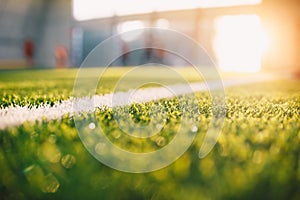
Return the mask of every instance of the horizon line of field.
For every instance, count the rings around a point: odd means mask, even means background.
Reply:
[[[31,122],[40,121],[45,118],[49,120],[61,119],[65,115],[69,113],[71,117],[75,114],[87,112],[88,113],[94,112],[96,108],[103,107],[110,107],[125,106],[134,103],[146,103],[152,101],[157,101],[166,98],[173,98],[179,95],[183,95],[198,92],[202,92],[216,90],[220,90],[229,87],[274,80],[275,76],[263,75],[262,76],[256,77],[245,78],[203,82],[197,82],[188,84],[179,84],[162,87],[140,89],[136,90],[130,90],[126,92],[121,92],[99,95],[95,95],[91,97],[86,97],[66,100],[55,104],[52,106],[48,104],[36,107],[22,106],[11,106],[1,109],[0,110],[0,130],[7,128],[21,125],[26,122]],[[186,90],[188,86],[190,89]],[[176,93],[172,92],[170,91],[176,91]]]

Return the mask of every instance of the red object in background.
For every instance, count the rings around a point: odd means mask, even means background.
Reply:
[[[58,68],[62,68],[66,66],[67,65],[68,55],[67,49],[62,45],[58,45],[55,47],[55,51],[56,67]]]
[[[24,45],[24,54],[26,61],[28,65],[33,65],[34,61],[33,63],[34,57],[34,45],[32,41],[30,40],[25,40]]]

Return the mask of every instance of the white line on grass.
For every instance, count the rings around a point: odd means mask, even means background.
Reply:
[[[76,113],[87,112],[94,112],[96,107],[110,107],[128,105],[133,102],[140,103],[145,103],[154,100],[159,100],[159,99],[175,97],[177,95],[182,95],[192,92],[186,90],[186,85],[179,84],[177,85],[173,85],[166,88],[162,87],[156,88],[150,88],[135,90],[131,90],[127,92],[120,92],[101,95],[95,95],[91,97],[85,97],[78,99],[66,100],[53,106],[47,105],[41,105],[37,107],[32,107],[10,106],[0,110],[0,129],[20,125],[27,121],[32,122],[39,121],[43,119],[52,120],[61,118],[65,115],[68,114],[72,115]],[[223,81],[223,86],[219,84],[216,81],[191,83],[189,85],[193,92],[198,92],[218,89],[222,89],[222,87],[227,87],[247,84],[273,80],[275,77],[267,76],[262,76],[258,77],[252,77],[245,79],[236,79]],[[176,94],[169,92],[172,88],[176,90]],[[128,103],[128,97],[130,98]]]

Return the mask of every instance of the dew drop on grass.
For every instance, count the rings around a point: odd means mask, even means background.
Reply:
[[[51,173],[45,176],[45,182],[44,182],[42,191],[46,193],[53,193],[57,192],[58,188],[59,190],[60,184],[55,176]]]
[[[157,124],[156,127],[156,129],[161,130],[165,127],[164,126],[163,124]]]
[[[50,173],[45,176],[43,171],[41,167],[38,165],[31,165],[23,170],[23,172],[28,182],[33,186],[39,188],[42,192],[47,193],[53,193],[57,192],[58,188],[59,188],[60,184],[56,177],[51,173]]]
[[[165,138],[161,136],[157,137],[156,141],[155,141],[158,146],[161,147],[165,145],[166,143]]]
[[[89,129],[94,130],[96,127],[95,123],[91,123],[88,125]]]
[[[195,133],[198,131],[198,127],[195,125],[193,125],[191,129],[192,132]]]
[[[100,143],[102,142],[98,143],[95,147],[95,152],[100,155],[103,155],[105,152],[106,144],[104,143]]]
[[[32,165],[28,167],[23,170],[23,172],[27,180],[30,184],[36,186],[36,188],[37,186],[38,188],[42,181],[42,179],[44,176],[44,174],[40,166],[36,165]]]
[[[66,168],[66,169],[70,169],[71,168],[75,165],[76,161],[75,157],[72,155],[70,154],[66,154],[68,155],[63,156],[61,160],[61,162],[62,166]]]
[[[121,135],[122,134],[118,131],[114,131],[112,134],[112,135],[115,139],[119,139]]]
[[[95,145],[95,141],[93,137],[89,136],[85,136],[83,139],[85,144],[88,146],[92,146]]]

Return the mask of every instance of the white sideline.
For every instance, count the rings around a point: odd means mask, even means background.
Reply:
[[[8,127],[17,126],[22,124],[27,121],[30,122],[34,122],[37,120],[41,120],[44,118],[48,120],[60,119],[62,117],[66,114],[74,115],[75,113],[86,112],[93,112],[98,107],[110,107],[128,105],[134,102],[141,103],[145,103],[153,100],[157,100],[165,98],[169,98],[193,92],[198,92],[211,90],[220,89],[223,87],[227,87],[273,80],[275,77],[265,76],[255,77],[244,79],[223,80],[223,86],[216,81],[191,83],[189,86],[192,90],[186,90],[187,86],[182,84],[168,86],[167,88],[162,87],[156,88],[150,88],[135,90],[130,90],[127,92],[120,92],[101,95],[95,95],[91,97],[86,97],[78,99],[66,100],[53,106],[47,105],[43,105],[31,108],[27,106],[23,107],[19,106],[12,106],[0,109],[0,129],[4,129]],[[176,93],[175,95],[168,89],[174,89]],[[115,101],[112,101],[113,97]]]

